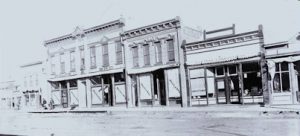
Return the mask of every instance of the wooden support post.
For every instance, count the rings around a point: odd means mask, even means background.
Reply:
[[[157,99],[160,105],[162,105],[161,100],[161,92],[160,85],[160,81],[157,77],[155,80],[156,80],[156,85],[157,95]]]
[[[112,105],[110,106],[115,106],[116,104],[116,99],[115,86],[115,81],[114,74],[111,74],[111,85],[112,89],[110,90],[113,90],[109,93],[111,93],[110,96],[112,97],[111,102]]]
[[[188,80],[187,90],[188,100],[187,98],[188,102],[188,106],[191,107],[192,105],[192,100],[191,96],[192,96],[191,90],[190,75],[190,71],[189,73],[190,69],[188,67],[186,72],[187,74],[187,79],[188,77],[187,82]]]
[[[105,97],[104,89],[104,85],[103,81],[104,83],[103,78],[101,75],[100,79],[101,77],[101,85],[102,99],[102,106],[105,106]]]
[[[153,77],[153,73],[150,73],[150,78],[151,86],[151,90],[152,102],[152,106],[156,105],[155,104],[154,91],[154,85],[153,81],[154,81]]]
[[[136,75],[136,86],[137,100],[137,106],[140,107],[141,106],[140,101],[140,84],[139,75]]]
[[[71,103],[70,99],[71,101],[70,96],[71,98],[70,93],[70,82],[69,81],[65,81],[67,82],[67,97],[68,101],[67,99],[68,103],[68,107],[72,106],[71,105],[71,104],[70,101]]]
[[[240,99],[243,106],[244,102],[244,87],[243,76],[242,65],[240,62],[238,65],[239,69],[238,70],[239,81],[240,89],[240,91],[239,95],[240,93],[239,98],[240,96],[239,100]]]
[[[208,91],[207,86],[208,88],[207,81],[207,67],[205,67],[204,70],[204,74],[205,84],[206,98],[207,105],[209,105],[209,104],[208,97],[209,99],[208,95]]]
[[[166,92],[165,97],[166,102],[166,106],[169,106],[169,87],[168,80],[169,82],[167,70],[164,70],[164,74],[165,78],[164,76],[165,80],[165,86],[166,90],[165,88]]]
[[[60,101],[60,106],[64,107],[63,106],[63,103],[62,94],[63,96],[62,92],[63,94],[61,84],[62,83],[58,82],[59,84],[59,89],[61,96],[60,97],[61,103]],[[30,94],[29,93],[29,98],[30,98]],[[30,104],[30,101],[29,102]],[[29,99],[29,100],[30,100],[30,99]]]

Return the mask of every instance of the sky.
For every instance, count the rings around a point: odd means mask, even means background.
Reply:
[[[26,64],[37,61],[46,59],[46,50],[43,44],[44,41],[73,32],[76,26],[87,28],[117,19],[123,17],[126,22],[126,30],[162,21],[180,16],[183,24],[190,27],[200,30],[211,30],[230,26],[235,23],[237,33],[248,31],[257,30],[259,24],[263,24],[263,30],[265,38],[265,43],[269,43],[283,41],[287,41],[300,31],[300,0],[203,0],[80,0],[28,0],[24,1],[20,0],[0,0],[0,81],[14,80],[18,78],[20,66]]]

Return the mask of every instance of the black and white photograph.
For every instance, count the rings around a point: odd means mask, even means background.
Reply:
[[[300,136],[300,0],[84,0],[0,0],[0,136],[193,136]]]

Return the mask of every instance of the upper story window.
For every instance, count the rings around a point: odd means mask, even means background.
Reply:
[[[75,71],[75,51],[71,51],[70,54],[70,71],[73,72]]]
[[[289,65],[288,67],[289,63],[287,62],[283,62],[279,63],[276,63],[275,66],[275,73],[273,81],[273,89],[275,93],[285,92],[289,92],[290,91],[290,87],[289,70]]]
[[[65,58],[64,53],[61,53],[60,56],[60,62],[61,70],[61,74],[65,73]]]
[[[122,44],[119,42],[117,42],[116,45],[116,64],[122,64],[123,63],[122,52]]]
[[[153,43],[155,44],[155,57],[156,63],[161,63],[162,61],[162,53],[161,42],[157,42]]]
[[[145,44],[143,47],[144,60],[144,64],[145,66],[150,65],[150,55],[149,48],[149,44]]]
[[[30,80],[29,78],[30,82],[29,80],[30,84],[30,88],[31,87],[33,86],[33,82],[32,75],[30,75]]]
[[[36,73],[36,77],[35,80],[36,78],[35,83],[37,87],[39,84],[38,75]]]
[[[51,65],[51,74],[55,74],[55,62],[54,58],[56,57],[52,56],[51,57],[51,61],[50,59],[51,63],[50,61]]]
[[[103,62],[103,66],[109,66],[109,56],[108,52],[109,54],[108,47],[108,43],[106,43],[102,45],[102,54]]]
[[[132,47],[132,51],[133,61],[133,67],[138,67],[139,66],[138,57],[139,57],[138,54],[138,47],[136,46],[134,47]]]
[[[80,46],[82,47],[79,47],[80,51],[80,68],[81,70],[85,69],[85,57],[84,46]]]
[[[91,68],[96,68],[96,50],[95,46],[91,46],[90,49],[90,56]]]
[[[175,61],[175,57],[174,46],[174,40],[173,39],[169,39],[168,41],[167,39],[168,54],[168,60],[171,61]]]
[[[24,87],[27,87],[27,79],[28,78],[24,77]]]

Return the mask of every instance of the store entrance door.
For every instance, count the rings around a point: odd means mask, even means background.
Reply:
[[[154,92],[154,105],[165,106],[166,104],[166,93],[165,84],[164,71],[162,70],[158,70],[154,72],[153,73]]]
[[[216,67],[216,81],[217,99],[217,103],[222,104],[239,104],[240,102],[240,98],[239,79],[237,73],[237,66],[235,65],[232,65],[228,66]]]

